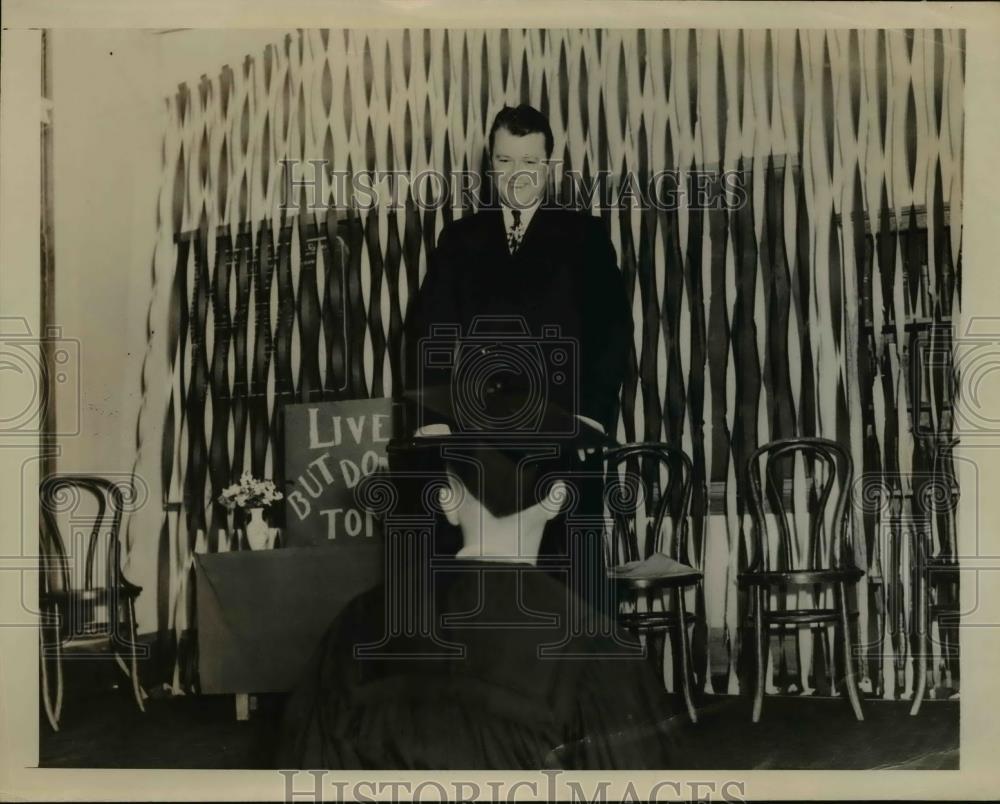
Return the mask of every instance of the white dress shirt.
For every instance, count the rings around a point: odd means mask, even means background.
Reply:
[[[524,235],[533,216],[542,201],[540,197],[531,206],[520,209],[521,215],[520,225],[521,239],[523,243]],[[508,242],[514,226],[514,222],[513,209],[505,204],[501,206]]]

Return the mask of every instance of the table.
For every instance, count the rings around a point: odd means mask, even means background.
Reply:
[[[382,541],[375,540],[344,545],[195,555],[200,690],[202,694],[236,694],[237,718],[248,718],[251,693],[287,692],[294,687],[331,621],[350,599],[380,582],[384,574]]]

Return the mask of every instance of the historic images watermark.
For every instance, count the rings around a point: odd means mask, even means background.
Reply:
[[[423,781],[367,779],[349,782],[339,778],[340,774],[323,770],[279,770],[285,802],[323,802],[392,800],[427,801],[441,802],[512,801],[526,798],[550,801],[603,802],[610,800],[641,802],[688,800],[695,802],[747,802],[746,784],[743,780],[708,781],[661,779],[649,784],[638,784],[630,780],[620,798],[610,798],[612,780],[591,775],[586,781],[564,778],[566,771],[551,768],[522,779]]]
[[[312,212],[338,209],[402,211],[410,207],[423,211],[454,207],[493,205],[498,202],[496,172],[463,170],[447,172],[431,168],[416,170],[333,170],[324,159],[279,161],[282,177],[280,210],[295,211],[303,207]],[[559,161],[550,161],[549,176],[558,176],[542,204],[556,208],[613,210],[646,208],[659,211],[692,210],[734,210],[744,207],[749,197],[747,172],[738,170],[693,170],[663,169],[646,175],[631,171],[616,172],[608,169],[581,172],[575,169],[558,171]],[[541,190],[539,173],[524,169],[504,178],[524,191],[524,197],[534,200],[537,194],[526,189]]]

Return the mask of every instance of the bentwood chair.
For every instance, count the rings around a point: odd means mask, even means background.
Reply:
[[[960,493],[959,485],[954,472],[953,449],[958,443],[958,439],[950,439],[934,446],[931,479],[919,495],[930,516],[937,516],[942,534],[939,553],[932,556],[931,532],[917,532],[917,567],[914,575],[917,625],[917,637],[915,689],[910,714],[917,715],[927,692],[928,664],[933,658],[930,648],[930,628],[934,620],[938,623],[944,662],[949,665],[953,657],[952,639],[957,638],[959,577],[959,562],[957,557],[954,518]]]
[[[685,610],[685,592],[702,582],[702,572],[687,564],[688,518],[692,493],[692,461],[684,451],[662,443],[647,442],[626,445],[606,451],[605,501],[612,517],[612,532],[606,544],[609,579],[616,592],[618,621],[623,627],[647,642],[652,634],[670,635],[679,663],[679,683],[688,714],[692,722],[698,722],[692,695],[692,669],[688,628],[694,624],[696,618]],[[650,491],[649,504],[644,506],[641,490],[648,487]],[[667,525],[673,536],[668,545],[663,541]],[[666,484],[660,483],[664,468],[667,476]],[[666,600],[672,598],[672,606],[667,609]],[[641,548],[639,541],[640,531],[644,536]],[[647,483],[643,482],[643,468]]]
[[[123,489],[131,495],[131,488],[100,477],[80,475],[51,475],[42,481],[40,489],[42,524],[40,539],[42,566],[40,600],[41,626],[41,687],[46,715],[53,730],[58,731],[64,692],[64,663],[71,658],[98,657],[115,663],[130,681],[136,704],[144,712],[144,694],[139,677],[135,601],[142,588],[126,580],[122,572],[119,535],[125,499]],[[59,521],[69,522],[65,539]],[[87,499],[95,512],[83,514],[80,508],[88,508]]]
[[[739,574],[739,583],[750,589],[756,664],[756,674],[752,720],[759,722],[764,698],[771,625],[833,624],[838,625],[844,662],[844,685],[856,718],[864,720],[854,670],[854,655],[850,623],[858,614],[848,610],[848,592],[864,574],[854,563],[848,503],[853,475],[853,462],[848,452],[835,441],[813,437],[778,439],[755,449],[747,464],[749,499],[753,520],[754,556],[746,571]],[[806,493],[794,501],[794,511],[787,511],[782,483],[774,470],[783,458],[795,477],[795,460],[800,454],[805,462]],[[791,587],[812,587],[814,607],[770,610],[771,589],[786,591]],[[776,528],[769,528],[765,513],[765,494],[761,486],[760,461],[765,455],[768,497]],[[835,482],[839,485],[832,519],[828,519],[828,505]],[[821,606],[831,589],[835,600],[832,607]],[[799,539],[792,538],[796,522]],[[772,547],[777,558],[772,567]]]

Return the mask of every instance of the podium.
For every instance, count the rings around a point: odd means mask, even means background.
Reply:
[[[358,542],[342,550],[322,546],[195,555],[200,690],[204,694],[232,694],[244,696],[256,693],[287,692],[295,686],[333,619],[354,596],[382,582],[384,571],[382,540]]]

